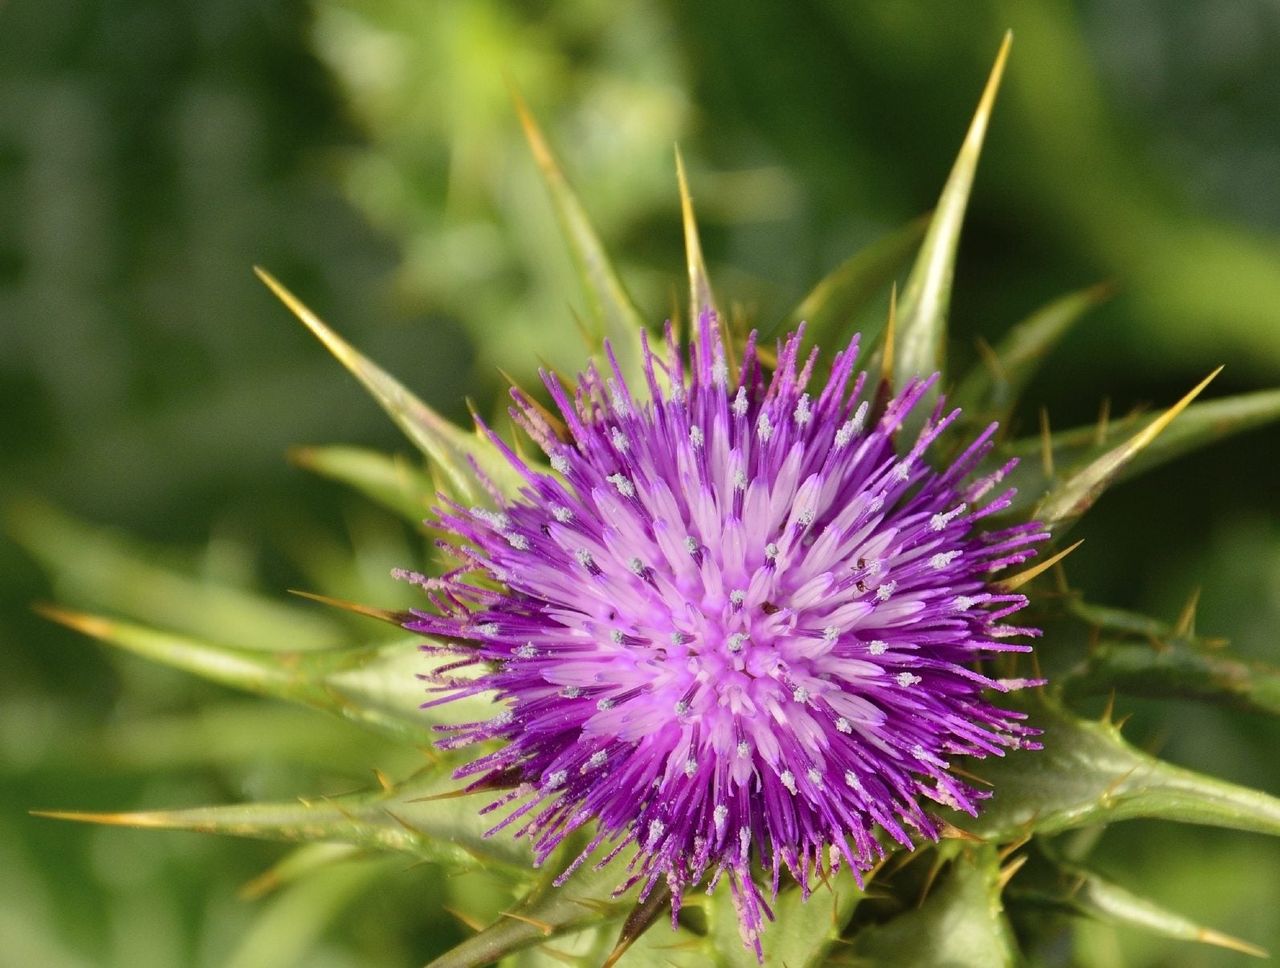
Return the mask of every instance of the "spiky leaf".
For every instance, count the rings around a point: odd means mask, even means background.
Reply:
[[[1011,752],[1001,759],[988,759],[973,767],[994,793],[977,818],[952,817],[958,827],[994,842],[1009,840],[1032,833],[1053,833],[1094,824],[1146,817],[1280,835],[1280,799],[1258,791],[1221,781],[1163,762],[1130,746],[1111,723],[1080,720],[1044,696],[1030,707],[1031,722],[1043,730],[1043,750]]]
[[[484,833],[496,821],[478,812],[490,794],[454,796],[460,784],[451,778],[447,767],[436,765],[401,784],[377,791],[291,801],[120,813],[96,813],[61,811],[36,811],[39,816],[118,826],[189,831],[300,843],[333,842],[412,854],[420,859],[474,866],[477,862],[522,876],[530,870],[529,848],[507,836],[484,837]]]
[[[473,465],[503,493],[514,496],[525,481],[487,437],[478,432],[467,432],[451,423],[340,337],[268,272],[258,267],[256,274],[290,310],[362,384],[412,443],[431,459],[434,465],[445,473],[450,486],[460,498],[468,502],[487,501],[487,495],[477,481]]]
[[[419,708],[426,693],[417,675],[428,672],[431,665],[419,651],[420,635],[364,647],[305,652],[251,650],[223,645],[107,618],[48,607],[41,609],[48,617],[78,631],[141,656],[227,686],[316,708],[410,743],[429,746],[439,736],[431,731],[433,723],[442,721]],[[469,701],[465,709],[450,703],[447,721],[453,722],[470,715],[484,715],[485,700]]]
[[[950,296],[960,233],[982,146],[1012,39],[1010,32],[1005,37],[961,149],[940,198],[917,260],[898,303],[896,342],[893,364],[893,379],[895,387],[902,387],[912,378],[943,370]]]

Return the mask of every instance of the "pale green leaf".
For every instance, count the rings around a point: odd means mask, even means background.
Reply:
[[[310,706],[410,743],[428,745],[439,736],[432,731],[433,723],[462,721],[483,712],[487,701],[474,698],[427,710],[418,708],[428,695],[419,677],[442,660],[428,660],[418,649],[423,636],[409,636],[371,646],[306,652],[251,650],[224,645],[102,617],[48,607],[41,610],[50,618],[83,633],[143,657],[236,689]]]
[[[846,869],[823,882],[817,883],[807,901],[798,886],[786,888],[770,903],[775,915],[773,922],[766,923],[761,933],[761,943],[766,965],[785,965],[789,968],[815,968],[827,964],[832,953],[843,945],[840,935],[864,895]],[[726,889],[711,899],[714,907],[713,940],[724,968],[756,968],[757,961],[753,951],[741,943],[737,914]]]
[[[1083,866],[1054,861],[1058,881],[1053,890],[1010,890],[1008,901],[1065,913],[1174,939],[1208,944],[1259,957],[1268,957],[1264,950],[1239,939],[1199,924],[1166,908],[1152,900],[1138,895]]]
[[[911,909],[879,925],[863,929],[853,938],[859,965],[890,968],[994,968],[1016,964],[1016,948],[1002,908],[998,859],[993,847],[973,847],[960,852],[917,908]]]
[[[1114,476],[1106,482],[1108,486],[1132,478],[1185,454],[1240,433],[1266,425],[1280,419],[1280,389],[1244,394],[1191,404],[1154,439],[1115,469]],[[1050,438],[1055,474],[1048,475],[1041,459],[1042,443],[1038,437],[1023,438],[1008,444],[1004,450],[1005,455],[1020,457],[1020,463],[1008,480],[1018,488],[1014,509],[1029,507],[1065,485],[1067,479],[1114,451],[1124,441],[1148,432],[1164,414],[1145,414],[1110,422],[1103,427],[1084,426],[1052,434]]]
[[[898,301],[896,338],[893,365],[893,386],[900,389],[911,379],[943,370],[950,298],[956,256],[962,225],[980,154],[1012,38],[1012,34],[1006,34],[962,147],[942,193],[916,262]],[[927,401],[920,406],[920,412],[928,412]]]
[[[1080,720],[1044,696],[1029,705],[1029,723],[1042,730],[1043,750],[1021,750],[971,764],[972,771],[989,785],[993,793],[976,819],[956,814],[951,819],[956,826],[996,843],[1032,833],[1054,833],[1090,825],[1144,817],[1280,835],[1280,799],[1265,793],[1208,777],[1154,758],[1127,743],[1112,723]]]
[[[486,500],[487,496],[479,484],[472,464],[505,495],[514,496],[524,484],[524,479],[490,440],[479,432],[465,431],[448,421],[340,337],[270,274],[260,268],[255,270],[259,277],[290,310],[362,384],[412,443],[420,449],[445,474],[449,484],[461,499],[470,503]]]
[[[516,874],[528,872],[531,861],[528,847],[505,833],[486,838],[483,833],[497,822],[497,817],[478,813],[494,796],[484,791],[465,796],[454,795],[463,784],[452,779],[447,768],[435,765],[402,784],[377,791],[289,801],[119,813],[36,811],[39,816],[116,826],[188,831],[300,843],[334,842],[375,849],[408,853],[425,860],[505,868]]]
[[[525,135],[550,198],[586,293],[590,310],[589,331],[596,349],[605,338],[610,341],[623,373],[628,376],[640,372],[640,335],[646,328],[642,317],[629,296],[584,208],[571,187],[539,125],[519,95],[513,91],[513,98]]]
[[[290,458],[301,467],[350,487],[396,513],[414,525],[421,525],[433,506],[436,489],[427,475],[404,458],[363,448],[334,445],[296,448],[290,451]]]

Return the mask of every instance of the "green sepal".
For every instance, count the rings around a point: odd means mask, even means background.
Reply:
[[[996,420],[1005,428],[1022,393],[1054,347],[1082,316],[1109,297],[1112,287],[1102,284],[1065,295],[1043,307],[1013,327],[984,359],[975,364],[948,399],[949,404],[962,408],[966,425],[982,427]]]
[[[1006,896],[1011,907],[1030,907],[1139,930],[1163,937],[1212,945],[1259,957],[1268,957],[1265,951],[1249,943],[1201,925],[1113,882],[1085,866],[1052,859],[1047,862],[1053,872],[1052,884],[1029,887],[1012,886]]]
[[[302,468],[345,485],[392,511],[413,525],[420,526],[433,507],[436,488],[427,474],[402,456],[385,454],[371,449],[337,445],[292,448],[289,453],[290,460]]]
[[[1001,902],[1001,873],[995,848],[979,845],[963,848],[934,884],[921,904],[881,924],[866,927],[854,936],[855,965],[891,968],[996,968],[1017,963],[1016,947]]]
[[[1085,721],[1071,714],[1045,695],[1027,702],[1028,721],[1042,731],[1043,750],[1021,750],[970,764],[969,769],[989,787],[992,794],[976,818],[954,813],[949,818],[956,827],[992,842],[1009,841],[1035,833],[1050,834],[1091,825],[1144,817],[1280,835],[1280,799],[1252,789],[1221,781],[1166,763],[1130,746],[1111,722]]]
[[[1264,663],[1242,661],[1219,652],[1195,650],[1181,644],[1157,647],[1150,644],[1104,640],[1091,649],[1088,658],[1079,666],[1059,679],[1056,684],[1067,698],[1115,692],[1142,697],[1188,699],[1207,701],[1246,711],[1280,715],[1280,669]]]
[[[646,330],[643,318],[631,299],[583,206],[570,185],[536,120],[517,92],[512,89],[513,100],[528,143],[578,272],[589,306],[588,332],[593,350],[599,349],[605,339],[609,340],[624,375],[628,377],[640,374],[640,334]]]
[[[258,267],[256,274],[290,310],[361,383],[411,442],[445,473],[451,488],[464,503],[488,502],[488,496],[475,475],[477,469],[505,496],[514,497],[525,484],[524,479],[489,438],[479,431],[469,432],[451,423],[339,336],[269,273]]]
[[[1011,33],[1007,33],[1002,44],[962,146],[941,195],[915,264],[897,303],[895,343],[892,374],[893,387],[900,390],[909,380],[944,370],[949,307],[959,238],[983,142],[1012,39]],[[929,399],[920,404],[917,413],[927,413],[938,392],[936,386]]]
[[[516,876],[527,876],[531,862],[529,848],[505,833],[485,838],[484,832],[498,822],[498,815],[480,815],[479,809],[492,797],[492,793],[457,795],[461,785],[444,765],[433,765],[401,784],[369,792],[279,802],[213,806],[168,810],[104,813],[61,811],[33,811],[38,816],[116,826],[189,831],[298,843],[335,842],[365,848],[408,853],[422,860],[504,869]]]
[[[462,699],[447,705],[447,720],[419,707],[428,695],[418,675],[428,673],[434,664],[418,650],[425,637],[416,635],[362,647],[303,652],[252,650],[223,645],[116,620],[45,606],[41,613],[80,632],[143,657],[236,689],[313,707],[406,742],[427,747],[440,736],[431,729],[435,723],[463,721],[469,717],[482,717],[493,707],[483,698]]]
[[[890,283],[916,250],[929,223],[928,216],[914,220],[858,251],[825,276],[783,320],[767,332],[791,332],[802,322],[806,324],[806,339],[813,344],[826,347],[841,344],[847,340],[858,317]],[[868,343],[862,346],[863,353],[870,347]]]

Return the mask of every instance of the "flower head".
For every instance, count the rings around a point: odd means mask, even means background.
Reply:
[[[434,677],[442,701],[488,691],[500,709],[491,720],[454,726],[445,746],[501,741],[457,772],[478,787],[513,787],[493,808],[510,809],[499,824],[530,838],[539,864],[573,831],[595,820],[595,836],[564,876],[602,847],[605,862],[627,850],[633,855],[629,880],[646,892],[665,879],[677,909],[683,888],[728,877],[747,942],[755,948],[768,908],[752,871],[763,871],[775,894],[784,869],[806,889],[812,874],[843,862],[862,872],[886,852],[875,827],[905,846],[939,834],[928,803],[974,812],[982,795],[949,771],[953,756],[990,756],[1032,741],[1019,713],[993,706],[983,694],[1027,684],[990,678],[978,670],[998,653],[1030,649],[1010,638],[1036,632],[1003,624],[1026,600],[992,585],[992,572],[1030,557],[1045,534],[1034,522],[985,532],[981,520],[1008,506],[1010,494],[990,496],[1006,469],[970,480],[991,446],[994,424],[944,469],[930,465],[925,450],[959,414],[936,408],[915,440],[901,441],[903,422],[937,378],[918,381],[877,399],[855,366],[857,340],[835,356],[825,386],[809,391],[818,352],[800,360],[800,331],[783,340],[772,376],[760,367],[753,337],[732,370],[715,318],[704,313],[687,361],[668,327],[666,355],[644,354],[647,398],[636,397],[615,362],[608,375],[589,369],[571,397],[552,375],[545,378],[564,425],[516,391],[513,416],[550,457],[552,472],[534,470],[499,442],[528,483],[520,497],[493,510],[449,505],[440,512],[440,525],[458,537],[459,570],[423,583],[435,608],[418,614],[408,627],[442,639],[460,658]]]

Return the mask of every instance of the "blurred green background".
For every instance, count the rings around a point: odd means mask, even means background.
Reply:
[[[0,483],[6,532],[0,558],[0,964],[53,966],[416,965],[460,930],[422,918],[436,876],[393,859],[346,865],[260,901],[237,892],[284,852],[273,845],[59,824],[26,816],[28,808],[128,809],[347,790],[368,782],[371,768],[405,771],[414,757],[300,710],[272,708],[104,650],[31,614],[33,600],[109,609],[244,644],[315,647],[356,639],[363,628],[285,598],[285,587],[346,587],[381,605],[406,601],[386,572],[417,559],[416,539],[386,515],[286,461],[290,445],[334,441],[405,450],[380,412],[250,275],[262,263],[360,347],[447,414],[462,419],[466,394],[494,413],[503,369],[526,379],[542,358],[570,370],[581,357],[574,318],[583,300],[510,106],[508,77],[538,112],[642,308],[659,320],[678,297],[682,263],[671,145],[685,152],[717,290],[769,325],[842,258],[933,205],[1005,27],[1015,29],[1012,59],[979,175],[959,263],[951,336],[957,359],[1060,292],[1109,279],[1118,295],[1078,327],[1033,389],[1027,414],[1044,404],[1057,428],[1090,421],[1104,395],[1117,411],[1173,400],[1216,364],[1228,364],[1211,395],[1280,385],[1280,11],[1270,0],[977,0],[971,3],[680,3],[655,0],[337,0],[155,4],[131,0],[12,0],[0,9]],[[1272,429],[1217,446],[1110,493],[1086,521],[1068,574],[1092,599],[1172,617],[1195,586],[1203,586],[1199,626],[1256,658],[1280,653],[1280,433]],[[1113,877],[1226,930],[1280,951],[1280,851],[1259,837],[1137,824],[1109,831],[1100,856]],[[1276,723],[1199,707],[1130,704],[1133,737],[1179,762],[1280,794]],[[1235,965],[1244,957],[1089,928],[1074,955],[1078,964]]]

